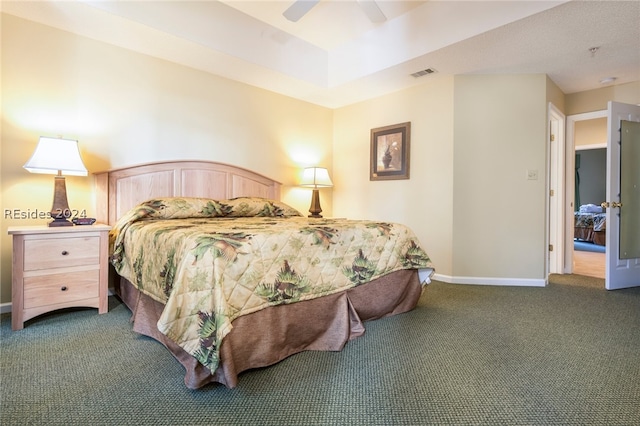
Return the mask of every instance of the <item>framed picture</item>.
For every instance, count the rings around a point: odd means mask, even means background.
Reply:
[[[410,140],[411,122],[397,124],[378,128],[371,129],[370,176],[370,180],[388,180],[409,179],[410,159]]]

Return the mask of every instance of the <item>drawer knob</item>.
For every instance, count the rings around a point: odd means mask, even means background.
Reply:
[[[67,291],[68,287],[66,286],[62,286],[61,289],[61,291]]]
[[[60,253],[64,256],[66,256],[70,253],[68,251],[64,250]]]

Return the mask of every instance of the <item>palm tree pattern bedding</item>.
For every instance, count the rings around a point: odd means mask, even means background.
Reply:
[[[293,208],[278,201],[252,197],[245,197],[228,200],[216,200],[200,198],[166,198],[149,200],[137,206],[120,219],[110,234],[111,262],[119,274],[128,280],[142,292],[165,305],[157,328],[213,372],[218,366],[219,348],[223,338],[231,331],[233,319],[270,306],[297,302],[343,291],[397,270],[433,268],[431,261],[410,229],[400,224],[369,221],[306,218]]]

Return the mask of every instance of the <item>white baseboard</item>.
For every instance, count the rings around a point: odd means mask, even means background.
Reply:
[[[437,272],[432,278],[434,280],[454,284],[485,285],[508,286],[539,287],[545,287],[547,284],[547,280],[543,279],[504,278],[469,277],[459,277],[439,274]]]
[[[0,314],[9,313],[12,311],[11,308],[12,304],[10,303],[4,303],[0,304]]]

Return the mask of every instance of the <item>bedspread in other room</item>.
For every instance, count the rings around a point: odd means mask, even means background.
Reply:
[[[302,217],[297,211],[277,201],[253,198],[244,198],[220,201],[206,199],[169,198],[148,201],[134,208],[117,223],[112,232],[112,262],[118,273],[128,280],[142,292],[165,306],[158,322],[158,330],[214,372],[219,362],[219,350],[222,339],[231,331],[233,319],[271,306],[292,303],[341,292],[398,270],[432,268],[431,262],[412,231],[406,226],[394,223],[350,220],[315,219]]]
[[[601,245],[605,245],[606,219],[606,213],[591,213],[578,211],[574,213],[575,218],[574,221],[574,237],[578,239]]]

